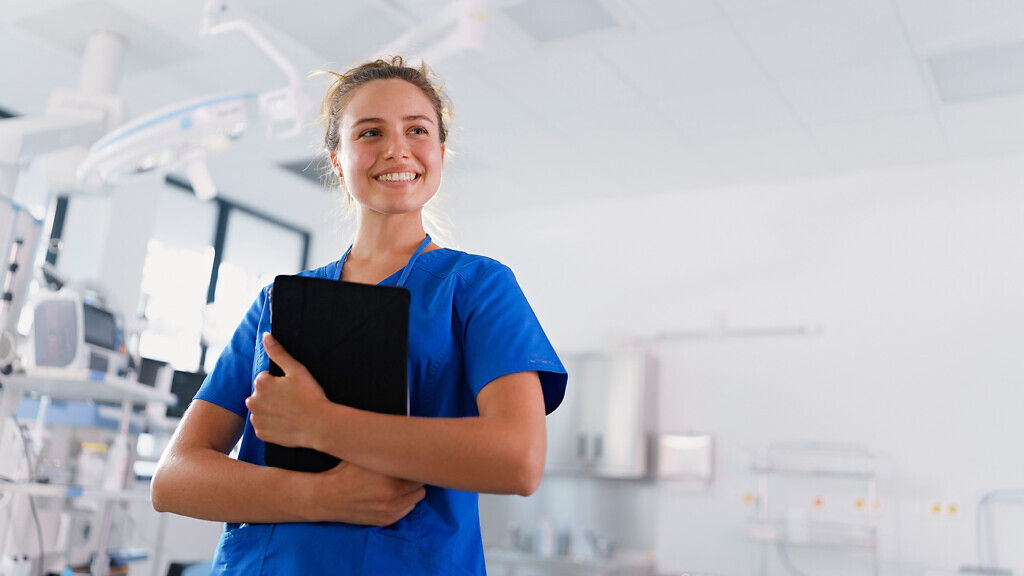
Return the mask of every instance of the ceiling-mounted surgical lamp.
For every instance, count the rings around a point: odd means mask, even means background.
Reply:
[[[204,162],[208,152],[226,148],[241,136],[246,128],[248,103],[257,97],[252,92],[211,96],[185,102],[151,113],[121,127],[102,138],[93,145],[86,160],[79,166],[79,179],[87,185],[97,185],[116,182],[122,176],[146,172],[163,167],[185,165],[188,177],[198,198],[208,200],[215,196],[216,190]]]
[[[173,105],[137,119],[108,134],[93,145],[88,156],[78,169],[79,181],[92,186],[115,183],[121,176],[183,165],[195,195],[203,201],[216,196],[216,188],[205,163],[207,153],[231,146],[246,130],[249,104],[254,101],[258,102],[259,114],[271,139],[293,136],[301,132],[305,115],[310,108],[309,99],[303,94],[300,74],[263,35],[240,16],[241,11],[234,0],[208,0],[201,30],[202,35],[212,35],[230,31],[241,31],[288,77],[289,86],[259,94],[250,92],[211,95]]]

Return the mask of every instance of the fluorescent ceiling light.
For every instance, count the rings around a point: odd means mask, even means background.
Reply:
[[[620,24],[598,0],[527,0],[521,3],[503,8],[504,13],[534,39],[543,43],[569,38],[603,30],[618,28]]]
[[[990,98],[1005,97],[1024,93],[1024,43],[1015,43],[944,55],[932,56],[928,60],[934,82],[940,97],[944,103],[956,103]]]

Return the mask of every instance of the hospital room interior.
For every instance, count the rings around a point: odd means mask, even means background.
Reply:
[[[223,524],[153,510],[150,479],[184,412],[256,295],[276,278],[337,261],[352,241],[355,223],[331,174],[316,118],[331,71],[386,54],[429,65],[453,103],[440,192],[427,206],[426,227],[438,245],[496,259],[511,269],[569,375],[564,400],[546,419],[546,458],[541,486],[530,496],[480,494],[479,515],[487,573],[496,576],[928,576],[1024,574],[1024,363],[1024,2],[1011,0],[194,0],[11,0],[0,12],[0,576],[208,574]]]

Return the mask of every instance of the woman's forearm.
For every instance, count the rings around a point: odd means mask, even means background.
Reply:
[[[299,473],[277,468],[265,467],[238,461],[212,449],[191,448],[166,453],[152,481],[151,492],[153,506],[157,510],[211,521],[259,523],[309,521],[314,519],[305,500],[308,491],[303,487]]]
[[[415,418],[371,413],[333,404],[322,405],[311,431],[310,443],[315,448],[385,475],[405,478],[419,482],[467,491],[528,495],[535,491],[542,475],[545,457],[544,403],[539,381],[535,372],[508,375],[488,384],[479,395],[480,416],[460,418]]]
[[[199,400],[192,404],[162,457],[151,485],[152,502],[155,509],[207,520],[252,523],[322,521],[384,526],[394,523],[409,513],[425,494],[422,484],[383,475],[347,462],[319,474],[298,472],[237,461],[226,454],[237,439],[244,422],[239,416],[218,406]]]
[[[300,475],[286,470],[263,467],[233,459],[227,455],[237,439],[244,423],[242,418],[224,408],[199,400],[191,405],[161,458],[151,484],[151,498],[155,509],[202,519],[229,522],[263,522],[300,521],[309,519],[306,503],[302,501],[307,487],[302,485],[304,478]]]

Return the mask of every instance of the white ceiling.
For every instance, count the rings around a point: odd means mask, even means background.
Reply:
[[[1010,0],[601,0],[601,5],[621,23],[619,27],[546,43],[537,42],[504,11],[527,0],[490,0],[486,50],[459,53],[435,64],[456,107],[452,151],[445,187],[451,209],[461,213],[583,201],[614,196],[681,192],[698,188],[796,181],[854,171],[872,171],[983,156],[1024,153],[1024,94],[1011,92],[946,102],[937,89],[930,58],[988,53],[1024,42],[1024,1]],[[286,78],[242,35],[198,36],[204,0],[5,0],[0,17],[0,107],[18,114],[41,114],[51,88],[77,84],[85,28],[130,26],[145,46],[128,47],[121,90],[132,118],[176,102],[222,91],[265,90],[283,86]],[[373,54],[449,2],[445,0],[387,0],[307,1],[241,0],[255,22],[301,71],[344,67]],[[224,194],[269,207],[284,201],[293,207],[325,193],[277,165],[307,159],[316,151],[317,132],[286,141],[268,142],[255,125],[236,146],[210,159],[211,171]],[[953,70],[942,82],[984,83],[1021,73],[1024,63],[1006,57],[983,70]],[[309,80],[309,94],[318,99],[324,80]],[[599,0],[558,0],[568,5]]]

